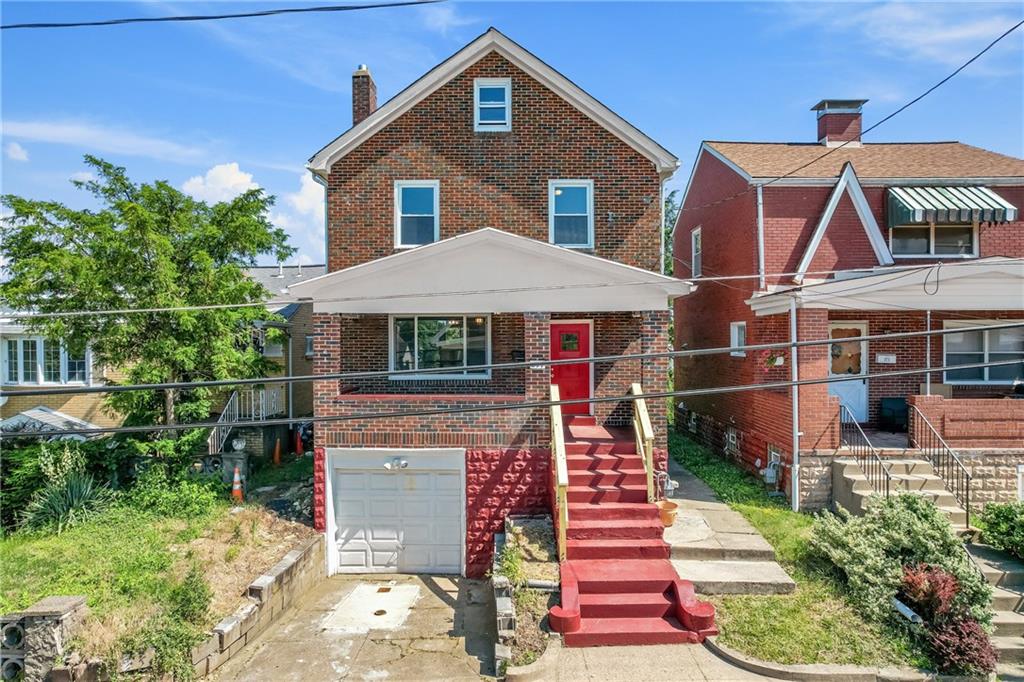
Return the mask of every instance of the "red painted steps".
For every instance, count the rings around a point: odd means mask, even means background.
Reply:
[[[646,472],[642,469],[620,469],[618,470],[588,471],[569,470],[569,485],[595,485],[599,486],[618,485],[646,485]]]
[[[668,616],[661,618],[584,618],[577,631],[563,634],[566,645],[574,647],[618,645],[622,646],[633,645],[696,643],[700,641],[698,634],[683,627],[675,617]]]
[[[603,453],[601,454],[587,454],[567,455],[567,467],[570,472],[579,471],[589,471],[593,472],[604,471],[614,471],[626,469],[643,469],[643,463],[639,455],[632,453]]]
[[[628,593],[606,594],[581,594],[579,600],[583,619],[598,618],[662,618],[673,614],[675,607],[673,597],[666,592],[661,593]]]
[[[610,519],[633,519],[658,518],[658,511],[655,506],[645,502],[633,503],[615,503],[611,502],[601,503],[569,503],[570,525],[577,520]]]
[[[663,526],[659,519],[603,519],[581,520],[571,520],[566,534],[569,539],[661,539],[663,534]]]
[[[567,560],[593,559],[670,559],[671,547],[660,538],[640,539],[568,539],[566,546]]]
[[[646,485],[633,485],[600,485],[596,486],[590,485],[570,485],[567,490],[568,502],[573,503],[634,502],[646,502],[647,496]]]

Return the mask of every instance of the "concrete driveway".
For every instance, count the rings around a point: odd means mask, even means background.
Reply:
[[[476,680],[493,674],[493,644],[496,637],[493,601],[487,582],[455,577],[396,575],[374,576],[334,576],[320,583],[299,605],[210,677],[225,682],[276,682],[320,680]]]

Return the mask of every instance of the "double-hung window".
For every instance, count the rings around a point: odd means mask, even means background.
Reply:
[[[730,352],[730,356],[745,357],[746,353],[743,347],[746,346],[746,322],[732,322],[730,325],[730,347],[734,349]]]
[[[700,226],[691,230],[691,276],[695,278],[700,277],[702,273],[702,231]]]
[[[474,130],[478,132],[506,132],[511,130],[511,78],[479,78],[474,80]]]
[[[313,357],[314,353],[314,344],[315,336],[311,334],[307,334],[305,337],[305,353],[304,353],[307,358]]]
[[[572,248],[594,248],[594,201],[592,180],[549,180],[549,242],[555,245]]]
[[[945,382],[953,384],[1011,384],[1018,379],[1024,379],[1024,328],[1014,328],[967,332],[957,332],[944,335],[944,366],[1014,361],[1018,363],[989,367],[982,367],[945,371]],[[957,322],[946,321],[945,328],[995,324],[999,321],[981,322]]]
[[[490,340],[489,315],[451,315],[447,316],[409,315],[397,315],[391,317],[390,371],[402,371],[411,373],[395,375],[394,379],[489,379],[490,371],[484,365],[489,364],[491,349]],[[439,370],[417,374],[416,370]]]
[[[10,337],[3,340],[3,346],[0,350],[0,375],[5,384],[38,384],[89,383],[89,362],[87,349],[75,352],[62,347],[60,343],[47,340],[40,337]]]
[[[956,225],[932,224],[928,225],[905,225],[892,227],[890,233],[890,246],[892,254],[897,257],[936,257],[965,258],[977,256],[977,232],[975,226],[970,224]]]
[[[439,180],[409,180],[396,182],[394,192],[395,212],[395,239],[394,244],[396,248],[409,248],[434,242],[439,239]]]

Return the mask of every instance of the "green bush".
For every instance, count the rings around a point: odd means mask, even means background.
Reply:
[[[926,564],[940,567],[953,576],[961,587],[952,605],[955,611],[985,624],[991,621],[990,603],[991,589],[974,567],[946,517],[933,503],[917,495],[896,495],[889,498],[875,500],[863,517],[853,517],[842,511],[838,515],[824,514],[815,521],[810,543],[812,553],[831,563],[846,579],[852,601],[869,618],[881,623],[890,622],[901,626],[904,622],[895,612],[890,602],[901,587],[904,566]]]
[[[984,541],[996,548],[1009,552],[1019,558],[1024,560],[1024,501],[1008,503],[988,503],[982,512],[983,536]]]
[[[225,486],[219,479],[207,478],[182,478],[174,481],[168,474],[166,466],[160,462],[153,462],[138,477],[126,497],[126,503],[138,510],[164,516],[183,518],[195,518],[209,513],[215,508]]]
[[[39,465],[39,455],[43,446],[39,442],[21,447],[4,447],[0,463],[0,525],[7,530],[15,528],[20,520],[20,515],[36,492],[45,487],[47,481]]]
[[[22,527],[28,530],[39,531],[54,531],[59,534],[69,527],[84,522],[109,508],[114,500],[114,494],[106,487],[95,484],[91,475],[78,471],[70,471],[35,493],[22,514]]]

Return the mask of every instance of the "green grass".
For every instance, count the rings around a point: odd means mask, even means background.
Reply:
[[[745,517],[775,549],[777,559],[798,585],[790,595],[724,596],[715,598],[721,643],[759,659],[786,664],[824,663],[883,666],[897,664],[924,665],[928,662],[921,654],[912,650],[909,640],[900,634],[865,621],[846,600],[843,585],[828,568],[816,562],[809,552],[808,541],[813,523],[813,516],[793,512],[784,498],[769,495],[765,485],[730,462],[676,433],[671,433],[669,445],[672,457],[707,484],[721,500]]]
[[[313,459],[312,455],[297,457],[288,455],[280,466],[275,466],[269,462],[265,463],[251,474],[249,482],[250,491],[260,487],[289,482],[298,482],[307,479],[313,475]]]

